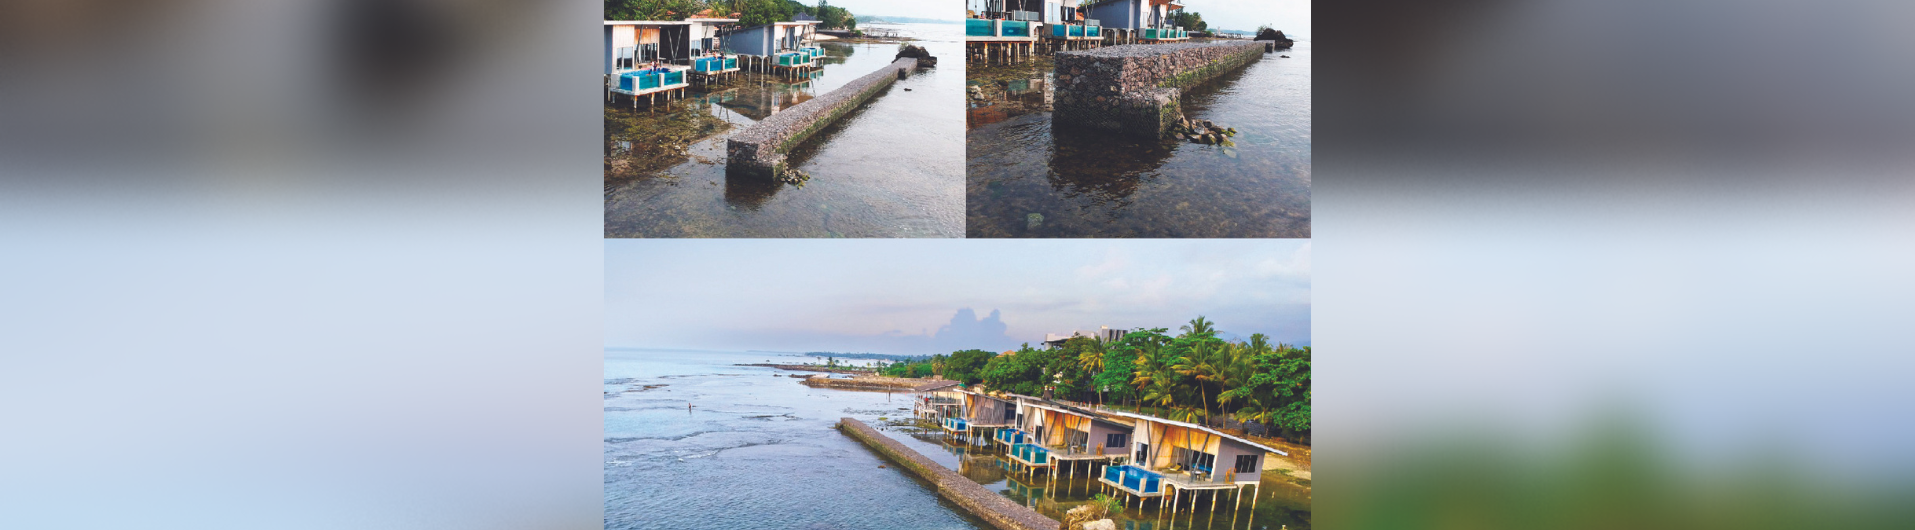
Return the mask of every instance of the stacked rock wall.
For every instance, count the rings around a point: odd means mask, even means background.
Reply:
[[[865,443],[886,457],[935,485],[939,493],[1000,530],[1058,530],[1062,526],[1060,522],[1046,517],[1032,509],[1016,503],[945,467],[853,418],[842,418],[839,424],[840,430]]]
[[[872,73],[859,78],[835,90],[779,112],[746,128],[730,137],[727,142],[727,173],[748,176],[771,177],[782,171],[788,150],[824,128],[903,76],[917,65],[917,59],[902,58]]]
[[[1262,43],[1233,42],[1229,43],[1187,43],[1114,46],[1082,51],[1060,52],[1055,57],[1055,99],[1053,119],[1061,124],[1117,131],[1150,137],[1161,137],[1171,124],[1183,120],[1180,105],[1181,89],[1197,84],[1259,59],[1266,48]]]

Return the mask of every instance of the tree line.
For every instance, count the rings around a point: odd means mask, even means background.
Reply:
[[[792,20],[799,14],[811,15],[819,20],[821,28],[855,30],[857,21],[854,15],[846,9],[828,5],[828,0],[821,0],[815,7],[792,0],[605,0],[603,13],[605,20],[651,20],[672,21],[683,20],[710,9],[717,18],[737,18],[740,25],[747,27]]]
[[[1054,396],[1138,410],[1177,420],[1213,424],[1225,414],[1239,421],[1255,421],[1280,430],[1286,438],[1307,439],[1310,431],[1310,348],[1271,343],[1265,335],[1253,334],[1246,341],[1232,342],[1221,339],[1211,322],[1199,315],[1172,337],[1164,327],[1129,332],[1121,340],[1105,343],[1089,337],[1074,337],[1057,348],[1032,348],[1028,343],[1013,351],[1001,354],[980,350],[964,350],[919,361],[893,363],[881,368],[881,374],[901,377],[938,375],[970,385],[981,383],[991,389],[1036,396],[1050,386]]]

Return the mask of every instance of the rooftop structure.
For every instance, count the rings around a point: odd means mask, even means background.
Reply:
[[[1051,348],[1061,347],[1069,339],[1077,337],[1090,337],[1101,343],[1110,343],[1120,340],[1127,334],[1127,330],[1121,329],[1113,329],[1107,326],[1101,326],[1099,330],[1093,331],[1077,330],[1067,335],[1047,333],[1042,343]]]

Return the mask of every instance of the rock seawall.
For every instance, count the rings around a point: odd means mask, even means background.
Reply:
[[[1264,43],[1242,42],[1212,43],[1187,43],[1114,46],[1082,51],[1059,52],[1055,58],[1056,83],[1053,119],[1057,124],[1115,131],[1152,138],[1162,137],[1172,124],[1183,121],[1180,100],[1182,89],[1205,81],[1261,58],[1265,48]]]
[[[821,130],[900,78],[916,66],[917,59],[903,58],[830,92],[781,111],[734,134],[727,141],[727,174],[771,178],[783,170],[787,150]]]
[[[816,387],[863,390],[909,391],[926,381],[917,379],[884,377],[880,376],[861,376],[848,379],[832,378],[817,376],[809,376],[799,382],[804,385]]]
[[[1061,523],[993,492],[924,456],[857,420],[843,417],[838,425],[840,430],[866,444],[881,454],[922,478],[936,485],[938,493],[1000,530],[1060,530]]]

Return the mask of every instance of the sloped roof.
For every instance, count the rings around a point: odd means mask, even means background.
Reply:
[[[943,389],[959,385],[959,381],[949,380],[937,381],[913,387],[912,391],[917,392],[925,392]]]
[[[1285,456],[1290,455],[1285,451],[1239,437],[1224,433],[1210,427],[1151,416],[1117,411],[1099,411],[1102,413],[1160,423],[1199,430],[1270,452]]]

